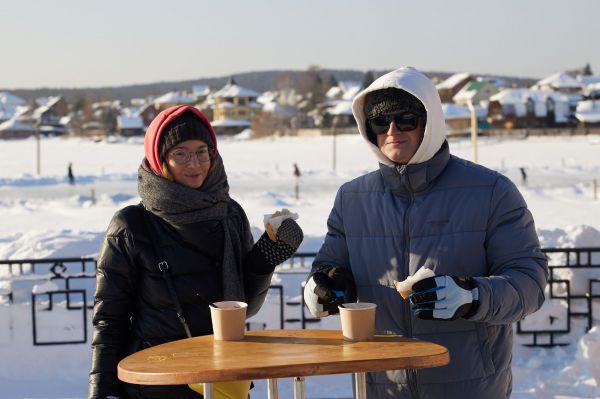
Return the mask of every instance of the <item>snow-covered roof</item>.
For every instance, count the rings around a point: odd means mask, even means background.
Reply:
[[[5,107],[23,105],[27,102],[25,100],[19,97],[8,92],[0,92],[0,104],[1,104]]]
[[[547,86],[557,89],[574,88],[581,88],[582,84],[577,80],[569,75],[563,72],[559,72],[549,76],[537,82],[532,88]]]
[[[466,73],[457,73],[453,75],[452,75],[445,80],[435,86],[438,90],[443,89],[449,89],[453,88],[462,81],[470,77],[470,74]]]
[[[522,88],[516,88],[512,89],[504,89],[490,97],[490,101],[498,101],[501,103],[524,103],[530,98],[534,101],[546,101],[549,97],[556,101],[562,101],[564,102],[568,101],[568,96],[548,90],[538,90]]]
[[[197,96],[205,96],[209,94],[210,92],[210,87],[207,85],[194,85],[192,89],[193,94]]]
[[[264,92],[258,97],[256,101],[261,104],[266,104],[274,101],[278,98],[279,94],[278,92],[274,91],[267,91],[265,92]]]
[[[337,86],[333,86],[328,89],[329,90],[325,93],[325,97],[328,98],[340,98],[343,93],[343,91],[341,87]]]
[[[144,127],[143,121],[142,117],[138,116],[125,116],[121,115],[117,117],[117,127],[120,129],[143,129]]]
[[[577,77],[577,80],[580,81],[583,86],[588,86],[592,84],[596,84],[600,83],[600,76],[586,75],[581,75]]]
[[[159,104],[179,104],[192,103],[195,101],[192,97],[180,94],[180,92],[176,91],[172,91],[165,94],[154,99],[153,102]]]
[[[297,114],[297,110],[293,107],[285,105],[280,104],[276,102],[269,102],[271,103],[264,104],[262,110],[276,116],[285,117],[292,117]]]
[[[36,98],[35,103],[40,107],[48,107],[45,109],[48,109],[59,101],[60,101],[61,97],[59,96],[52,96],[48,97],[44,97]]]
[[[248,88],[242,87],[236,84],[230,84],[228,83],[222,88],[213,95],[216,97],[259,97],[260,93]]]
[[[226,101],[222,101],[224,102],[219,103],[217,107],[215,108],[224,109],[229,109],[233,108],[233,103]]]
[[[263,104],[261,104],[255,101],[249,101],[247,105],[248,107],[257,109],[261,109],[263,106]]]
[[[28,124],[22,122],[16,119],[10,119],[0,124],[0,131],[18,131],[31,132],[35,131],[35,128]]]
[[[251,122],[247,120],[243,119],[220,119],[218,120],[212,121],[211,124],[214,127],[226,127],[247,126],[245,127],[251,126]]]
[[[600,100],[588,100],[586,101],[580,101],[577,105],[576,111],[574,115],[580,122],[589,123],[600,123]]]
[[[327,109],[326,113],[330,114],[331,115],[352,115],[352,101],[343,100],[337,102],[336,105],[331,108]]]
[[[347,100],[353,100],[360,91],[361,90],[361,86],[352,86],[345,91],[342,97],[342,99]]]
[[[468,119],[472,116],[468,107],[452,103],[445,103],[441,105],[446,120],[461,119]]]

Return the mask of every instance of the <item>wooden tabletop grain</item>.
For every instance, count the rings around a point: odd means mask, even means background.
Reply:
[[[121,361],[118,366],[118,377],[125,382],[147,385],[163,385],[217,382],[250,379],[261,379],[390,370],[410,368],[421,368],[442,366],[449,363],[449,353],[445,347],[432,343],[394,336],[376,335],[373,340],[360,342],[344,341],[341,331],[325,330],[264,330],[247,332],[243,341],[215,341],[211,335],[179,340],[146,349],[131,355]]]

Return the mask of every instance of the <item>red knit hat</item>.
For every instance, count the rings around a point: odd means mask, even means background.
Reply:
[[[192,106],[182,105],[168,108],[157,115],[151,123],[146,132],[144,146],[146,158],[151,168],[155,174],[162,176],[161,143],[161,137],[165,132],[167,126],[176,118],[188,111],[196,115],[208,129],[212,138],[212,142],[214,146],[211,146],[213,151],[213,158],[218,155],[216,135],[208,119],[196,108]]]

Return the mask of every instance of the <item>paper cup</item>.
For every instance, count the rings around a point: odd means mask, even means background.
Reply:
[[[339,307],[341,323],[342,325],[342,332],[344,339],[352,341],[363,341],[372,339],[374,335],[374,331],[376,308],[377,305],[373,303],[361,302],[354,303],[346,303]]]
[[[214,303],[210,307],[214,338],[214,339],[228,341],[243,340],[245,333],[245,328],[247,303],[239,301],[223,301]]]

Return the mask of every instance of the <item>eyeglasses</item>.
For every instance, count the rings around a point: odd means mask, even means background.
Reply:
[[[193,155],[197,161],[201,163],[210,161],[211,157],[209,152],[207,148],[203,148],[199,150],[194,152],[189,152],[179,149],[177,149],[169,154],[169,156],[176,164],[180,165],[184,165],[188,163],[192,160]]]
[[[388,131],[391,121],[393,120],[397,130],[402,131],[410,131],[415,130],[418,126],[420,116],[412,113],[403,113],[399,114],[386,115],[368,119],[368,125],[374,134],[382,134]]]

